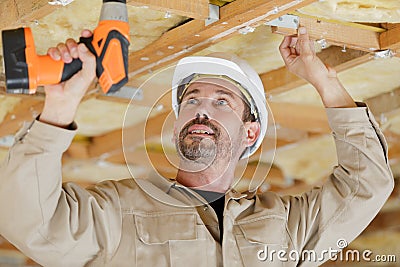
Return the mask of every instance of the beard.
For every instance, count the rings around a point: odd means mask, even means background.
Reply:
[[[196,118],[186,124],[181,131],[177,140],[175,144],[181,158],[187,161],[206,164],[208,165],[213,163],[218,159],[222,158],[226,158],[231,150],[231,142],[224,142],[222,135],[221,127],[211,122],[207,119],[201,119],[200,117],[196,117]],[[189,129],[193,124],[198,124],[207,126],[213,131],[213,135],[208,136],[191,136],[189,133]]]

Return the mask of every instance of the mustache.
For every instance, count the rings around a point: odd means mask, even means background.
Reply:
[[[198,115],[195,116],[197,117],[193,119],[187,123],[185,125],[182,129],[179,135],[182,139],[186,137],[189,133],[189,128],[195,124],[202,125],[209,127],[214,133],[214,136],[217,137],[219,136],[221,132],[219,127],[210,121],[208,117],[207,116],[201,117]]]

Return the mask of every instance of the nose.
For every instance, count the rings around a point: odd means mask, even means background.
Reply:
[[[205,120],[209,120],[209,118],[207,114],[203,113],[204,114],[197,113],[196,115],[196,119],[200,120],[204,119]]]
[[[197,107],[196,107],[194,111],[196,115],[195,116],[199,118],[202,117],[201,119],[205,119],[207,120],[211,118],[209,117],[213,117],[212,114],[214,112],[211,100],[204,98],[204,100],[203,98]]]

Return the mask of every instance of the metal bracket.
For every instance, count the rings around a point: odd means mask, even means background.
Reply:
[[[386,49],[388,50],[384,50],[375,52],[374,57],[374,59],[386,59],[394,57],[395,53],[390,49]]]
[[[245,35],[249,33],[250,33],[254,32],[256,28],[250,26],[246,26],[238,30],[239,33]]]
[[[326,39],[320,39],[316,40],[316,43],[320,45],[321,49],[326,49],[328,47],[328,43],[327,43]]]
[[[298,29],[299,27],[299,17],[295,15],[283,15],[276,19],[266,22],[265,25],[272,26],[287,28],[294,29]]]
[[[207,19],[205,21],[205,26],[207,26],[217,21],[219,21],[220,17],[220,7],[216,5],[210,4],[209,5],[209,15]]]
[[[129,86],[122,86],[119,91],[113,92],[109,92],[108,91],[107,96],[111,96],[119,98],[129,99],[137,101],[142,101],[144,98],[144,94],[142,89]]]
[[[66,6],[73,2],[75,0],[54,0],[50,2],[48,2],[48,4],[53,5],[59,5]]]

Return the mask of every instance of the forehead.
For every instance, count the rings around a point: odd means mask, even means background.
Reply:
[[[242,94],[240,90],[236,85],[231,82],[227,80],[214,77],[210,77],[206,78],[202,78],[194,82],[190,83],[185,93],[184,97],[189,94],[196,94],[200,95],[205,96],[213,94],[227,94],[233,97],[242,98]]]

